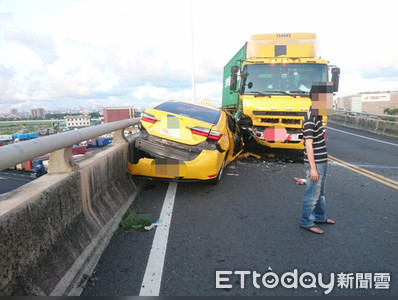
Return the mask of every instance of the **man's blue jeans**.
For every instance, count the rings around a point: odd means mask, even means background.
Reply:
[[[318,181],[315,182],[311,180],[310,170],[310,166],[308,163],[304,163],[306,170],[306,188],[305,193],[303,199],[303,209],[302,218],[300,222],[300,227],[310,227],[314,225],[314,222],[325,222],[327,218],[326,217],[326,207],[324,193],[325,195],[325,185],[327,170],[327,163],[316,164],[317,171],[319,176]]]

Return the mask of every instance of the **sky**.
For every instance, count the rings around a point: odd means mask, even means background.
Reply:
[[[279,1],[261,0],[36,0],[0,0],[0,113],[9,113],[11,108],[16,108],[20,111],[28,111],[32,108],[59,109],[109,107],[133,105],[139,108],[151,107],[168,100],[193,101],[192,69],[195,75],[196,100],[209,99],[216,105],[221,105],[223,67],[253,34],[307,32],[316,33],[319,41],[319,55],[341,69],[339,92],[335,96],[344,96],[360,92],[398,90],[398,0],[336,0],[332,1],[310,0]]]

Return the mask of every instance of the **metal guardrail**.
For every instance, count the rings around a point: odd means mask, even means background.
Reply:
[[[369,113],[359,112],[351,111],[340,109],[334,109],[334,112],[342,113],[346,113],[350,114],[359,115],[370,116],[382,118],[393,118],[397,120],[398,119],[398,115],[393,115],[379,114]]]
[[[124,129],[130,126],[135,125],[140,123],[140,118],[132,118],[134,119],[123,120],[114,122],[61,133],[12,144],[0,147],[0,170],[19,164],[50,153],[50,160],[48,170],[49,173],[61,173],[75,171],[77,167],[74,163],[72,156],[72,149],[73,145],[81,142],[107,133],[114,132],[113,143],[127,142],[124,136]]]

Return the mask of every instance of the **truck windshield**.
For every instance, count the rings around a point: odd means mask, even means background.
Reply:
[[[327,82],[327,65],[317,64],[258,64],[256,65],[248,65],[244,67],[240,88],[240,93],[246,95],[254,94],[279,95],[287,93],[290,94],[309,94],[312,84],[316,82]]]

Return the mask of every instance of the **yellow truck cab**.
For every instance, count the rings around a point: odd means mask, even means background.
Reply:
[[[303,149],[302,128],[303,117],[309,109],[311,105],[310,91],[313,83],[329,82],[329,69],[331,68],[334,91],[337,91],[340,72],[339,68],[328,66],[328,61],[317,58],[317,48],[316,33],[287,33],[285,34],[263,34],[253,35],[227,64],[224,68],[224,81],[222,107],[232,112],[242,128],[246,130],[246,134],[252,136],[259,144],[273,148]],[[323,116],[323,125],[326,126],[328,116]],[[282,137],[276,133],[279,129],[283,133]]]

